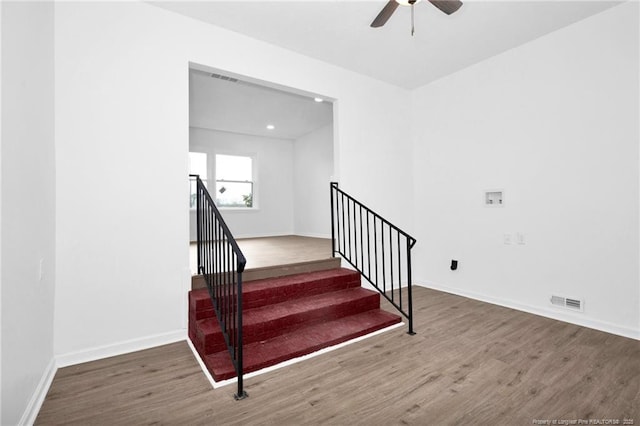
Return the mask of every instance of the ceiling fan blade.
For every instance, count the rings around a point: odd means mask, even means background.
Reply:
[[[375,28],[383,26],[388,20],[392,15],[397,8],[399,4],[394,0],[389,0],[388,2],[370,25],[370,26]]]
[[[462,6],[462,2],[458,0],[429,0],[431,3],[443,12],[448,15],[450,15],[458,10]]]

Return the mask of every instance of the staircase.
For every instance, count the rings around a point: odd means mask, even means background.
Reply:
[[[380,309],[380,294],[360,287],[361,273],[341,268],[244,282],[243,290],[244,374],[256,371],[372,332],[400,322],[400,317]],[[216,382],[237,376],[226,344],[206,289],[196,289],[189,292],[189,337]]]

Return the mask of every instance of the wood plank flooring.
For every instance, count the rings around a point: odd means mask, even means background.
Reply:
[[[258,238],[247,238],[237,240],[239,246],[247,260],[246,270],[275,266],[278,265],[286,265],[327,259],[332,257],[331,246],[331,239],[306,237],[292,235],[287,236],[282,236]],[[197,274],[197,243],[190,243],[190,263],[192,274]]]
[[[42,425],[74,424],[83,425],[161,424],[200,425],[468,425],[531,425],[536,420],[613,420],[632,419],[636,425],[640,424],[640,342],[633,340],[424,288],[416,287],[414,294],[416,336],[406,335],[406,328],[399,328],[300,363],[246,380],[247,400],[233,401],[234,385],[212,390],[185,342],[65,368],[58,371],[36,422]]]

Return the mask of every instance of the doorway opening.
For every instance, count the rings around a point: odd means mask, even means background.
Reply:
[[[189,71],[189,172],[201,176],[230,229],[241,245],[244,239],[247,248],[266,245],[278,251],[278,244],[304,243],[304,238],[326,240],[322,241],[307,240],[310,247],[328,246],[325,259],[331,257],[329,193],[329,184],[334,175],[334,101],[319,94],[283,87],[191,63]],[[198,275],[193,243],[196,239],[196,224],[195,196],[190,196],[190,259],[192,274]],[[248,256],[247,268],[252,268],[251,260]],[[271,241],[258,241],[262,238],[271,238]],[[271,266],[260,263],[260,267]]]

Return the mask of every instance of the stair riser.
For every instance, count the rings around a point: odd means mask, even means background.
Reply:
[[[196,323],[195,332],[195,336],[199,344],[205,349],[205,353],[212,353],[216,351],[215,349],[220,350],[226,348],[226,343],[223,335],[219,327],[217,327],[214,329],[209,328],[204,331],[200,324]],[[217,322],[216,318],[210,321],[215,321]]]
[[[196,311],[190,311],[189,315],[189,319],[192,320],[196,321],[209,318],[213,318],[215,316],[215,312],[212,307],[211,309]]]
[[[245,309],[250,309],[275,304],[281,303],[295,299],[317,295],[325,293],[347,289],[360,287],[360,277],[351,275],[342,277],[330,278],[309,282],[305,282],[270,288],[258,291],[248,291],[243,294],[243,305]],[[250,287],[250,282],[246,284]]]
[[[212,307],[211,304],[208,292],[206,289],[201,289],[199,290],[191,290],[188,294],[189,307],[190,311],[195,310],[207,309]]]
[[[205,345],[202,340],[202,339],[198,337],[197,333],[191,333],[190,331],[189,336],[193,344],[197,351],[202,358],[208,354],[215,353],[223,351],[227,349],[227,348],[225,343],[223,339],[222,342],[217,342],[214,344]]]

